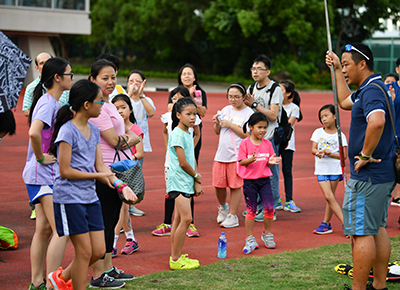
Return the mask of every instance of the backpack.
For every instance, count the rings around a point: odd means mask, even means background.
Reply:
[[[14,231],[8,228],[1,226],[0,227],[0,249],[16,249],[18,245],[18,238]]]
[[[293,129],[291,125],[290,125],[288,121],[288,117],[284,108],[282,106],[281,111],[280,122],[278,118],[278,126],[275,130],[274,137],[274,141],[275,145],[279,145],[280,143],[279,152],[282,152],[288,145],[290,139],[292,135]],[[270,94],[270,96],[268,104],[270,107],[272,97],[275,90],[279,85],[275,82],[273,82],[271,88],[265,91]],[[249,86],[249,90],[250,94],[253,94],[253,91],[256,83],[254,83]]]

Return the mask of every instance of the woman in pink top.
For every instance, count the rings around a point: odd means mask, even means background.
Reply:
[[[281,157],[276,157],[271,142],[263,138],[266,133],[268,124],[266,116],[260,112],[255,112],[243,126],[243,131],[245,134],[247,123],[252,135],[242,141],[239,147],[238,160],[238,176],[244,179],[243,191],[247,209],[245,224],[246,232],[246,243],[243,252],[247,254],[259,247],[253,235],[254,223],[254,219],[256,214],[257,204],[257,195],[259,194],[264,210],[264,230],[261,237],[267,248],[275,248],[276,246],[271,231],[274,214],[274,206],[270,180],[272,173],[269,166],[277,164],[281,161]]]
[[[102,59],[97,61],[92,65],[91,72],[89,79],[100,87],[103,94],[104,104],[99,117],[88,120],[99,127],[101,136],[100,143],[104,164],[108,167],[113,161],[115,153],[115,148],[122,137],[126,139],[130,146],[133,146],[140,141],[137,135],[132,132],[125,126],[124,121],[113,104],[108,102],[108,98],[116,86],[116,69],[114,64],[106,60]],[[113,266],[111,257],[114,235],[114,229],[118,221],[122,203],[118,196],[117,191],[100,182],[96,181],[96,192],[101,203],[105,232],[106,253],[104,259],[98,260],[93,266],[93,277],[90,283],[93,288],[109,287],[120,288],[126,284],[122,281],[135,279],[133,275],[127,274]],[[129,154],[129,149],[123,146],[124,153]],[[120,154],[121,160],[126,158],[124,154]]]

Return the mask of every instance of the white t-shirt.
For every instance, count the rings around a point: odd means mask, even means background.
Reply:
[[[228,128],[221,127],[219,138],[219,142],[217,151],[214,160],[215,161],[226,163],[235,162],[237,161],[237,155],[239,150],[239,146],[243,139],[239,136],[232,130]],[[234,110],[232,106],[228,105],[221,110],[221,118],[230,121],[235,125],[242,129],[243,125],[247,122],[251,115],[254,113],[253,110],[248,107],[241,110]],[[234,138],[236,150],[235,151],[234,144],[233,146],[232,133]]]
[[[310,140],[318,144],[317,148],[320,150],[325,149],[329,149],[333,153],[339,153],[338,133],[333,134],[329,134],[325,132],[324,128],[319,128],[314,131]],[[321,158],[315,156],[315,170],[314,175],[338,175],[342,174],[342,172],[339,159],[333,158],[326,155]],[[347,141],[346,136],[342,133],[342,145],[347,148]]]
[[[294,103],[290,103],[290,104],[282,107],[285,109],[288,119],[291,117],[295,117],[297,120],[300,116],[300,111],[299,107],[295,104]],[[292,133],[290,141],[289,139],[288,146],[284,149],[286,150],[290,150],[295,151],[295,123],[292,128],[293,128],[293,132]]]
[[[167,124],[167,133],[169,137],[172,131],[172,118],[171,113],[173,112],[168,112],[162,115],[161,116],[161,120],[163,124]],[[165,162],[164,166],[167,167],[169,167],[169,152],[168,147],[166,153],[165,158]],[[196,120],[194,126],[199,125],[202,121],[198,115],[196,115]],[[193,128],[189,128],[189,132],[193,135],[194,130]]]
[[[279,126],[278,119],[280,119],[282,107],[283,98],[283,94],[280,86],[275,88],[270,104],[274,104],[279,105],[279,109],[278,118],[274,121],[272,121],[267,118],[268,122],[267,132],[264,137],[265,139],[272,140],[274,136],[275,128]],[[261,106],[267,109],[270,109],[269,101],[270,97],[270,92],[266,92],[273,86],[271,85],[275,82],[271,80],[265,87],[261,88],[257,88],[257,82],[255,85],[253,90],[254,96],[254,100]],[[248,93],[250,92],[248,88]]]

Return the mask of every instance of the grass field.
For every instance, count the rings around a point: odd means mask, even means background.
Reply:
[[[352,280],[344,275],[337,274],[333,269],[338,263],[351,263],[351,250],[349,244],[344,243],[333,245],[323,246],[319,248],[296,251],[258,257],[251,256],[239,259],[225,260],[209,265],[203,266],[195,270],[183,271],[169,271],[147,275],[126,283],[126,289],[283,289],[343,289],[345,284],[351,285]],[[392,248],[391,262],[400,260],[400,255],[398,250],[400,246],[400,237],[391,238]],[[391,283],[387,285],[389,290],[400,289],[400,283]]]

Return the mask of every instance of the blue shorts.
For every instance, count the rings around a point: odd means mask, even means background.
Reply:
[[[346,186],[344,195],[342,208],[343,212],[344,228],[344,235],[367,236],[379,234],[380,227],[386,227],[386,219],[391,196],[391,193],[395,186],[395,182],[389,182],[385,183],[373,184],[370,180],[366,181],[355,180],[350,178]]]
[[[55,220],[57,232],[60,237],[63,236],[73,235],[86,233],[90,231],[99,231],[104,230],[104,226],[100,202],[99,200],[95,202],[90,204],[64,204],[54,203],[54,210]]]
[[[337,181],[339,178],[339,181],[342,181],[343,180],[343,176],[341,174],[339,175],[317,175],[317,178],[319,182],[321,182],[326,181],[324,182],[331,181]]]
[[[27,190],[29,197],[31,203],[34,204],[40,203],[39,198],[46,195],[53,195],[53,185],[34,185],[26,184]]]

